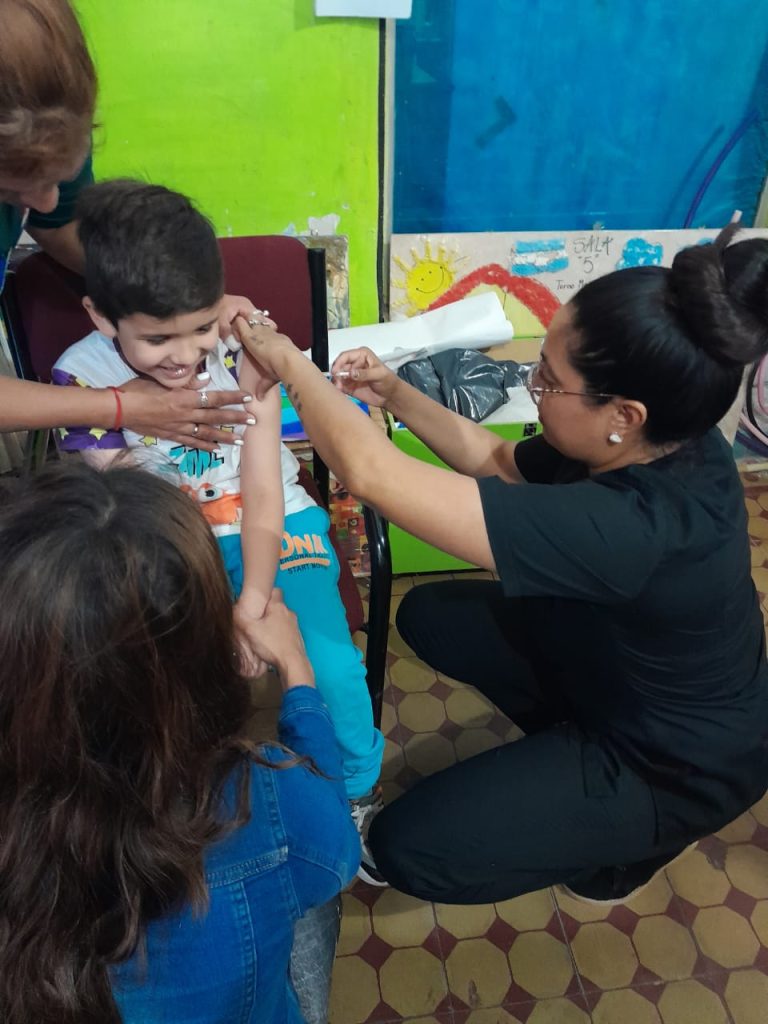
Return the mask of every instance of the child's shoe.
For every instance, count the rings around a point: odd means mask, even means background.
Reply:
[[[361,847],[361,864],[357,873],[358,877],[368,884],[379,887],[384,887],[389,885],[379,872],[367,843],[368,832],[373,819],[384,807],[381,786],[376,784],[369,792],[358,798],[349,801],[350,808],[352,817],[360,837]]]

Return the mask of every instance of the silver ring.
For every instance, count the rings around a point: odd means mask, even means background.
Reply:
[[[206,408],[209,403],[209,398],[208,394],[206,390],[202,390],[199,392],[200,398],[200,408]]]
[[[254,309],[247,321],[250,327],[263,326],[264,324],[264,318],[268,318],[269,314],[269,310]]]
[[[192,432],[193,436],[197,436],[199,432],[200,426],[199,424],[194,424],[193,430]]]

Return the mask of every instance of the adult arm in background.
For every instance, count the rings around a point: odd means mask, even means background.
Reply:
[[[495,568],[477,483],[474,478],[427,464],[405,455],[394,446],[378,427],[326,379],[320,371],[287,338],[266,327],[250,325],[239,317],[235,323],[237,335],[256,361],[264,376],[260,388],[265,391],[270,382],[281,380],[315,448],[337,478],[350,492],[379,511],[384,517],[423,540],[457,557],[489,569]]]
[[[82,274],[84,266],[83,250],[78,237],[77,228],[77,222],[71,221],[61,226],[54,228],[36,228],[28,224],[26,229],[29,234],[41,247],[45,252],[62,265],[78,273]]]
[[[152,382],[134,381],[119,390],[123,425],[140,434],[172,439],[189,445],[210,450],[223,443],[232,443],[236,434],[218,429],[220,424],[245,424],[251,416],[243,408],[222,408],[242,403],[247,396],[244,392],[207,392],[207,406],[202,409],[199,390],[185,389],[170,391]],[[84,387],[65,387],[0,377],[0,432],[85,425],[110,429],[116,421],[117,400],[113,390]],[[193,431],[196,424],[201,425],[196,436]]]
[[[28,234],[56,261],[69,269],[82,274],[84,267],[83,251],[77,232],[77,224],[74,218],[75,207],[78,197],[84,188],[93,183],[92,158],[90,152],[74,178],[60,183],[58,187],[58,203],[54,209],[44,214],[31,208],[25,226]]]

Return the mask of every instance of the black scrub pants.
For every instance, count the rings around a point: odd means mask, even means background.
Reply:
[[[502,900],[560,882],[578,883],[603,867],[666,859],[681,849],[664,850],[657,843],[657,819],[652,789],[636,772],[566,719],[567,712],[537,679],[525,655],[526,641],[513,605],[496,582],[471,580],[426,584],[413,588],[404,598],[396,615],[399,633],[420,658],[439,672],[475,686],[526,733],[525,737],[464,761],[425,779],[384,809],[373,821],[368,840],[380,871],[394,887],[423,899],[454,904],[485,903]]]

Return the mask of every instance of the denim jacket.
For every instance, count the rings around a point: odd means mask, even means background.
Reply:
[[[210,897],[209,910],[196,918],[189,909],[151,923],[147,931],[147,958],[144,970],[136,957],[112,969],[113,992],[125,1024],[297,1024],[302,1020],[288,974],[294,924],[309,908],[327,902],[351,880],[359,864],[360,842],[351,818],[342,780],[341,762],[329,715],[314,688],[301,686],[285,693],[279,723],[279,739],[296,754],[309,755],[327,779],[302,766],[274,770],[256,765],[251,768],[251,821],[206,851],[205,864]],[[285,758],[284,752],[269,746],[264,754],[276,764]],[[231,801],[235,790],[231,787],[225,798]]]

